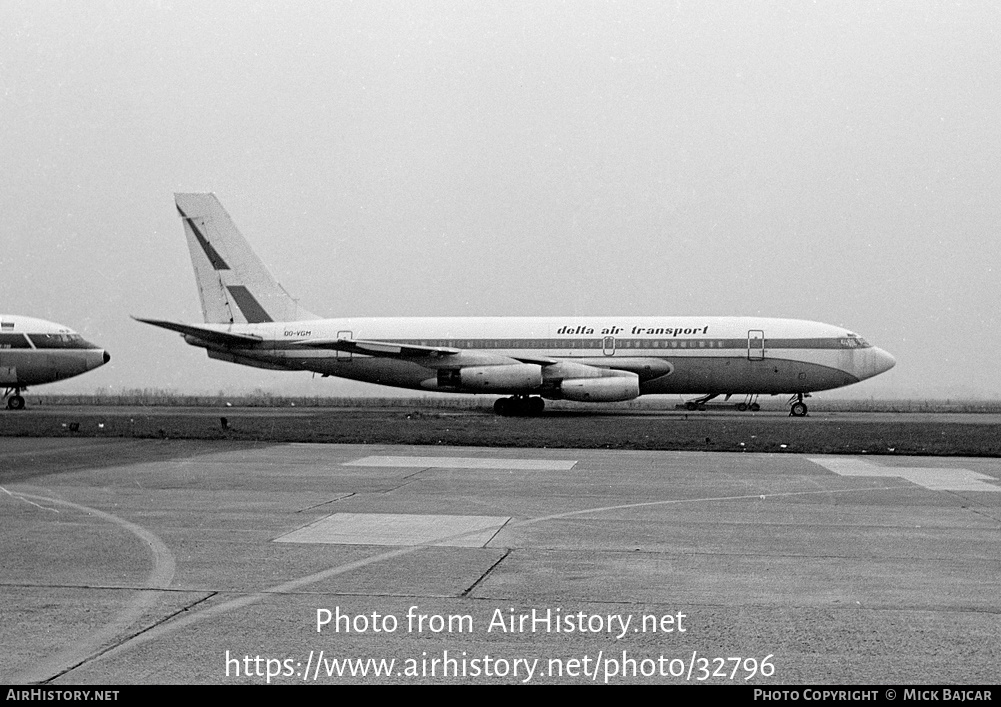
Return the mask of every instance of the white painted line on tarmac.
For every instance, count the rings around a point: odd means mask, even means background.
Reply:
[[[854,458],[809,458],[808,460],[842,476],[858,476],[899,477],[930,490],[1001,492],[1001,486],[994,485],[1000,482],[993,477],[963,468],[923,468],[879,466],[868,461]]]
[[[576,460],[511,459],[501,458],[434,457],[413,456],[371,456],[344,463],[345,466],[365,466],[390,467],[465,469],[544,470],[570,470],[577,464]]]
[[[136,536],[152,555],[152,567],[146,578],[144,586],[102,626],[95,626],[93,632],[66,646],[56,655],[38,660],[30,671],[18,676],[11,676],[11,683],[30,684],[46,682],[80,664],[99,655],[161,600],[161,591],[166,589],[172,584],[176,565],[174,555],[159,537],[147,529],[119,517],[92,507],[85,506],[61,499],[33,494],[7,491],[10,495],[42,508],[36,501],[70,508],[82,513],[94,516],[119,527]]]
[[[295,578],[256,593],[194,608],[176,615],[157,625],[124,641],[102,655],[102,659],[113,659],[124,652],[133,651],[142,646],[192,625],[265,601],[274,595],[298,591],[305,587],[379,563],[390,561],[419,551],[422,545],[415,545],[387,550],[378,554],[343,564],[330,567],[306,576]],[[889,490],[893,488],[888,486],[881,489],[828,489],[808,491],[754,494],[730,496],[661,500],[581,509],[521,520],[511,524],[512,528],[528,527],[554,520],[604,512],[638,508],[678,506],[709,502],[774,499],[858,493],[862,491]]]
[[[437,515],[342,513],[336,513],[300,529],[277,538],[276,542],[406,546],[424,545],[458,547],[484,547],[511,517]]]

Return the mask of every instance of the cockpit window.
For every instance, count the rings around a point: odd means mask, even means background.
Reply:
[[[838,340],[841,347],[846,348],[869,348],[872,346],[865,339],[853,334]]]
[[[30,348],[27,340],[23,334],[17,333],[0,333],[0,349],[26,349]]]
[[[86,341],[78,334],[28,334],[29,338],[36,348],[41,349],[98,349],[99,347]]]

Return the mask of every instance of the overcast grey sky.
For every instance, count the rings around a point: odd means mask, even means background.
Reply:
[[[5,0],[0,6],[0,160],[6,177],[0,195],[1,311],[46,318],[72,327],[113,354],[109,366],[46,390],[153,387],[189,391],[265,389],[299,394],[384,393],[386,389],[239,367],[208,359],[173,334],[135,323],[128,314],[196,322],[201,313],[173,191],[214,191],[281,283],[320,315],[759,315],[808,319],[849,326],[896,356],[897,368],[844,394],[883,397],[1001,396],[1001,346],[998,224],[1001,220],[1001,4],[993,2],[582,2],[228,2],[119,0],[63,2]]]

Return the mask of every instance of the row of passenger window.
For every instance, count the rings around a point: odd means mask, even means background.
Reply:
[[[585,339],[494,339],[424,340],[404,342],[418,345],[472,349],[534,349],[567,350],[674,349],[731,349],[760,351],[766,348],[806,348],[814,349],[869,348],[870,344],[860,337],[843,338],[773,339],[754,338],[708,339],[628,339],[609,336]]]
[[[421,340],[414,343],[424,346],[487,349],[557,349],[561,350],[574,349],[625,349],[634,348],[639,349],[716,348],[721,349],[727,347],[724,340],[699,340],[623,339],[609,337],[605,338],[569,340],[549,339],[455,340]],[[746,340],[731,342],[731,347],[746,347]]]

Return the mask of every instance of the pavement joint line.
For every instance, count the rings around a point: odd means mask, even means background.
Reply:
[[[275,594],[288,593],[306,586],[377,563],[414,553],[434,546],[430,544],[403,547],[337,566],[234,599],[186,615],[169,623],[163,623],[105,652],[101,657],[109,657],[123,651],[134,649],[150,641],[188,626],[262,601]],[[662,505],[672,505],[690,503],[779,498],[815,495],[897,490],[901,486],[886,486],[843,489],[836,490],[788,492],[688,499],[675,499],[625,504],[564,512],[520,521],[507,526],[511,528],[523,527],[564,517],[615,510]],[[470,533],[463,533],[451,538],[440,538],[436,542],[458,539]]]
[[[150,625],[124,638],[117,644],[105,648],[52,676],[40,682],[46,684],[73,671],[77,668],[98,659],[105,654],[113,650],[119,645],[132,639],[136,636],[141,635],[146,632],[167,621],[174,616],[187,611],[201,603],[215,596],[218,592],[213,591],[205,593],[207,595],[185,606],[179,608],[175,611],[167,614],[154,622]]]
[[[159,537],[143,527],[109,513],[90,507],[57,498],[25,493],[15,493],[11,495],[69,507],[86,514],[91,514],[120,527],[136,536],[148,547],[152,554],[153,566],[147,578],[148,587],[138,591],[138,596],[131,601],[110,621],[101,629],[35,666],[32,672],[15,678],[14,682],[32,683],[52,679],[51,675],[63,674],[65,664],[80,665],[100,650],[101,645],[110,640],[119,632],[138,621],[159,599],[160,592],[168,587],[173,579],[175,571],[175,560],[171,551]]]
[[[422,468],[415,471],[411,473],[403,475],[401,478],[403,480],[409,480],[417,476],[434,468],[435,467],[425,467],[427,468]]]
[[[485,580],[493,571],[497,567],[505,560],[509,557],[512,552],[512,548],[504,548],[504,551],[501,556],[482,573],[480,577],[475,580],[469,587],[461,592],[458,596],[464,598]]]
[[[305,508],[298,509],[295,513],[301,513],[310,511],[328,505],[336,503],[340,501],[348,499],[356,495],[356,492],[351,492],[346,495],[324,501]]]

